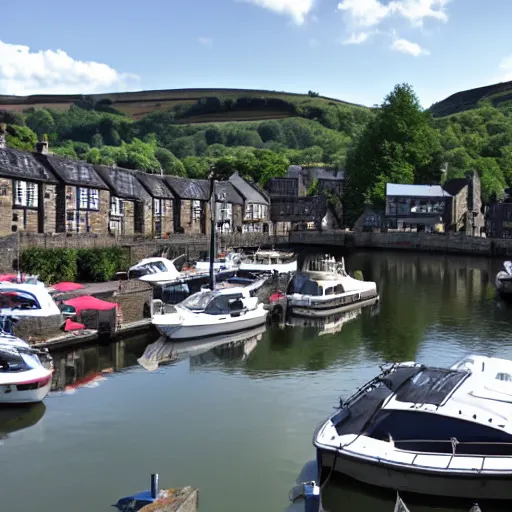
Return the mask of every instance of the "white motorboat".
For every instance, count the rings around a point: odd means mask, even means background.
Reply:
[[[49,292],[42,283],[36,283],[32,284],[26,283],[12,283],[2,282],[0,285],[0,316],[14,316],[19,319],[28,318],[50,317],[53,316],[60,317],[61,312]]]
[[[239,268],[241,263],[240,254],[235,252],[228,252],[225,256],[221,257],[215,259],[213,266],[214,270],[226,270],[235,269]],[[210,266],[210,261],[200,260],[195,263],[195,270],[198,272],[209,272]]]
[[[312,318],[319,318],[350,310],[356,307],[362,307],[369,301],[378,298],[377,287],[375,282],[357,280],[349,276],[345,270],[344,260],[337,261],[332,257],[319,260],[311,260],[305,270],[293,276],[288,285],[286,294],[288,311],[293,315]]]
[[[53,369],[45,368],[39,357],[39,351],[17,344],[13,344],[0,340],[0,404],[29,403],[34,403],[41,402],[46,396],[50,390],[52,382],[52,377]]]
[[[267,312],[256,297],[251,296],[251,290],[260,285],[259,282],[245,287],[232,287],[228,286],[222,289],[208,290],[197,292],[175,306],[166,305],[162,301],[157,299],[152,301],[152,322],[161,334],[172,340],[186,340],[236,332],[257,327],[264,324],[266,320]]]
[[[313,435],[319,468],[338,472],[365,483],[404,492],[460,498],[512,500],[512,423],[512,361],[475,355],[469,355],[448,369],[429,367],[414,362],[394,364],[384,368],[381,374],[363,386],[336,411]]]
[[[499,294],[505,297],[512,297],[512,261],[505,261],[503,265],[503,269],[496,274],[495,282],[496,288]]]
[[[277,273],[282,274],[293,273],[297,271],[297,259],[293,253],[285,253],[273,250],[258,250],[254,253],[249,255],[241,255],[241,260],[240,269],[244,271],[266,273]]]

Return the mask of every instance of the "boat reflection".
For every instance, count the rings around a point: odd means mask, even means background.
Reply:
[[[143,354],[137,361],[142,367],[149,371],[154,371],[161,365],[169,364],[189,356],[191,366],[203,364],[203,361],[208,361],[221,357],[231,358],[240,356],[244,361],[261,339],[266,327],[262,326],[256,328],[242,332],[228,335],[224,334],[204,340],[195,340],[180,342],[173,342],[161,337],[155,342],[147,346]]]
[[[45,413],[46,409],[45,403],[41,402],[36,404],[23,406],[10,406],[0,409],[0,439],[4,439],[8,437],[9,434],[34,426],[41,420]]]
[[[149,342],[155,339],[144,335],[134,337],[107,345],[96,345],[63,352],[52,353],[55,369],[51,391],[63,391],[67,393],[71,393],[82,387],[94,387],[100,384],[109,374],[137,364],[137,359],[144,351]]]
[[[287,325],[293,327],[310,328],[316,330],[318,335],[331,335],[340,332],[345,324],[361,315],[363,309],[367,309],[372,316],[379,313],[379,300],[374,298],[371,303],[364,308],[358,308],[342,313],[320,318],[305,318],[292,316],[287,320]]]

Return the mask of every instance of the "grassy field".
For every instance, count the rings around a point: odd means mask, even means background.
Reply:
[[[297,104],[313,103],[319,106],[325,106],[329,104],[356,105],[336,99],[324,97],[311,97],[306,94],[300,94],[260,90],[236,89],[177,89],[173,90],[147,91],[89,95],[80,96],[76,95],[52,95],[19,97],[13,96],[0,96],[0,110],[22,112],[30,108],[46,108],[58,110],[63,110],[67,109],[76,102],[86,103],[92,105],[103,104],[124,114],[135,120],[140,119],[150,113],[196,103],[201,98],[215,97],[224,100],[245,97],[283,100],[290,103]],[[278,119],[290,116],[290,112],[273,108],[268,109],[241,110],[234,112],[221,112],[187,118],[180,121],[194,123],[232,121]]]

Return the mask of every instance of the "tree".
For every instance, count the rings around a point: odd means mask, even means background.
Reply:
[[[155,156],[160,163],[163,170],[165,174],[177,176],[185,176],[186,172],[185,168],[183,164],[173,153],[166,149],[158,147],[155,151]]]
[[[34,151],[37,140],[37,135],[29,128],[25,126],[11,125],[7,125],[7,132],[6,139],[7,145],[13,148],[26,151]]]
[[[56,132],[56,126],[55,121],[53,117],[50,112],[46,109],[37,109],[26,117],[26,122],[27,126],[35,132],[39,138],[46,134],[50,134]]]
[[[379,206],[383,205],[385,197],[385,185],[389,182],[399,183],[430,182],[440,178],[439,157],[441,150],[438,132],[432,127],[430,113],[423,111],[411,86],[403,84],[395,86],[394,90],[386,97],[375,117],[368,125],[348,155],[347,159],[346,174],[347,183],[345,199],[346,212],[350,223],[354,222],[361,212],[366,201]]]

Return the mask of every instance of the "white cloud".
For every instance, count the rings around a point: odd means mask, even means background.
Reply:
[[[385,5],[381,0],[342,0],[338,5],[338,10],[343,11],[346,15],[353,26],[360,27],[373,27],[378,25],[385,19],[397,15],[406,19],[416,26],[421,26],[426,18],[430,18],[444,22],[448,22],[448,15],[446,11],[446,7],[450,0],[394,0]]]
[[[360,32],[358,33],[352,33],[349,38],[343,41],[342,44],[347,45],[358,45],[363,43],[368,40],[371,34],[368,32]]]
[[[399,52],[411,55],[417,57],[423,55],[429,55],[429,52],[421,47],[419,44],[409,41],[405,39],[397,39],[392,42],[391,49]]]
[[[360,27],[370,27],[378,25],[381,21],[389,15],[389,7],[383,4],[378,0],[343,0],[338,5],[338,10],[345,12],[354,25]]]
[[[306,17],[312,9],[315,0],[245,0],[245,1],[280,14],[285,14],[291,16],[294,21],[298,26],[304,23]]]
[[[0,40],[0,92],[6,94],[20,95],[61,93],[84,93],[105,92],[124,89],[137,82],[138,76],[131,74],[118,72],[109,65],[92,61],[82,61],[74,59],[62,50],[49,50],[31,51],[28,46],[5,43]]]
[[[213,44],[213,39],[209,37],[199,37],[198,40],[199,43],[206,46],[209,46]]]
[[[499,66],[499,68],[502,74],[500,80],[505,82],[506,81],[512,81],[512,55],[511,54],[510,56],[503,58]]]

